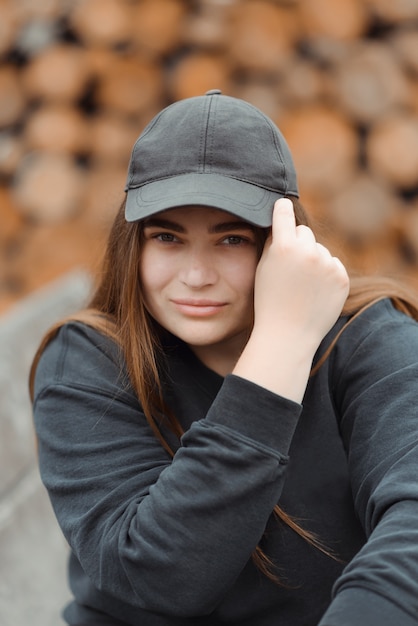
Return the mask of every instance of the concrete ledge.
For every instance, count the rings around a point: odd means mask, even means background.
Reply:
[[[90,277],[82,271],[75,271],[26,298],[0,318],[0,567],[0,625],[5,626],[57,626],[63,623],[60,617],[61,610],[69,597],[66,580],[66,564],[68,549],[56,522],[45,490],[40,480],[36,461],[35,436],[32,424],[32,414],[28,391],[28,377],[30,365],[43,334],[55,321],[85,306],[91,292],[92,284]]]

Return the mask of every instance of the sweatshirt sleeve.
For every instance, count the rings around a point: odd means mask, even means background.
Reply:
[[[367,537],[367,543],[347,566],[335,584],[333,600],[319,626],[418,626],[418,324],[393,308],[388,300],[373,306],[348,327],[341,336],[330,366],[333,370],[331,377],[337,409],[341,419],[340,427],[347,454],[354,504]]]
[[[183,438],[174,459],[170,459],[153,434],[132,391],[121,383],[119,367],[100,345],[106,341],[78,324],[64,327],[43,353],[37,372],[34,408],[35,425],[38,438],[40,471],[61,528],[82,567],[96,588],[132,605],[178,617],[209,614],[217,606],[240,573],[263,534],[267,520],[279,498],[283,485],[289,447],[301,409],[299,405],[276,395],[236,376],[228,376],[205,418],[194,422]]]

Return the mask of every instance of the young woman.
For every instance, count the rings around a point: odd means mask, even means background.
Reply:
[[[177,102],[160,113],[143,132],[133,148],[124,201],[111,231],[102,278],[88,310],[50,330],[33,364],[33,399],[41,472],[60,526],[71,548],[69,579],[74,599],[63,613],[67,623],[74,626],[152,626],[232,624],[246,626],[418,626],[418,333],[418,303],[397,285],[350,282],[343,264],[318,243],[299,202],[294,167],[286,142],[277,127],[256,108],[214,90],[204,96]]]

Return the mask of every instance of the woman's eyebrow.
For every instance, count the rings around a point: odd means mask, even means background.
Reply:
[[[180,233],[185,233],[186,231],[184,227],[177,223],[170,220],[158,218],[151,218],[144,220],[144,228],[151,227],[163,228],[165,229],[174,231]]]
[[[241,220],[233,220],[235,221],[221,222],[216,224],[210,227],[209,230],[210,233],[224,233],[229,231],[240,230],[245,230],[253,232],[255,230],[255,226],[245,221]]]
[[[207,229],[210,234],[216,234],[239,230],[245,230],[253,232],[256,228],[248,222],[241,220],[232,220],[234,221],[221,222],[214,224]],[[188,231],[180,224],[170,220],[156,217],[152,217],[144,220],[144,228],[156,227],[174,231],[180,233],[185,233]]]

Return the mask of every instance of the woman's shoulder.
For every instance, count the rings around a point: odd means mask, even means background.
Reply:
[[[327,338],[325,349],[332,345],[333,362],[345,367],[352,357],[358,357],[370,364],[379,362],[395,367],[414,363],[418,361],[418,323],[413,317],[398,309],[390,298],[384,298],[365,306],[353,315],[342,317]]]
[[[96,326],[77,319],[71,319],[54,328],[47,336],[36,360],[34,393],[35,397],[46,387],[56,384],[100,388],[110,383],[114,384],[121,374],[121,366],[120,351],[111,336]]]
[[[371,334],[379,334],[386,333],[390,325],[392,332],[399,334],[405,333],[415,335],[418,333],[418,324],[416,319],[399,308],[391,298],[386,298],[382,298],[363,307],[357,312],[344,318],[342,326],[346,329],[341,336],[347,332],[350,336],[351,341],[357,337],[359,341]]]

